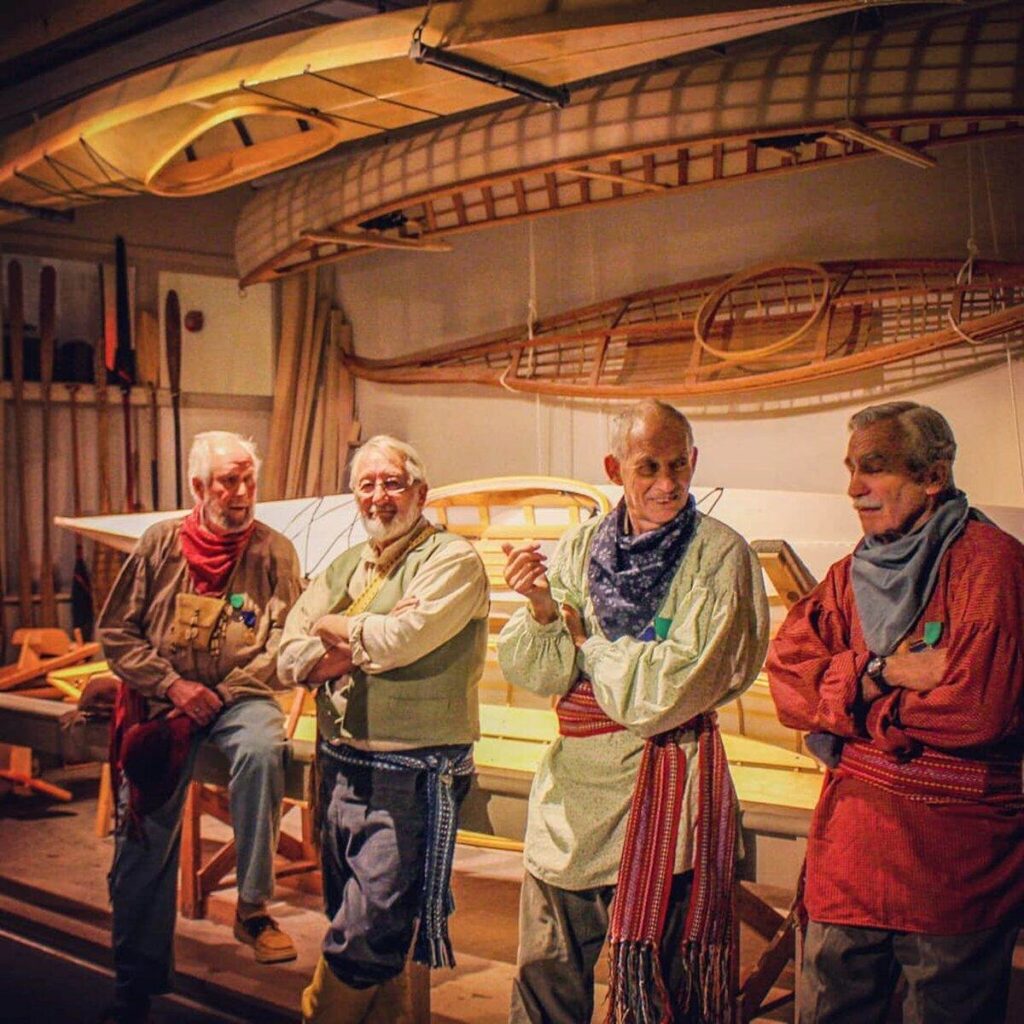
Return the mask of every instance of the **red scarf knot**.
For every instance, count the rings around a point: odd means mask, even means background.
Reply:
[[[249,541],[255,528],[255,520],[241,531],[224,534],[216,533],[209,529],[203,521],[201,505],[196,505],[182,523],[180,531],[181,547],[196,594],[224,594],[231,573]]]

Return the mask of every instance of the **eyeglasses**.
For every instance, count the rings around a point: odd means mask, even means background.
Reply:
[[[388,496],[396,496],[403,493],[410,487],[411,483],[408,479],[397,477],[383,477],[385,478],[368,479],[358,482],[355,488],[356,493],[361,497],[368,498],[374,496],[379,485]]]

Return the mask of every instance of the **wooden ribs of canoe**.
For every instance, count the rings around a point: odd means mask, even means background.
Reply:
[[[486,384],[514,391],[589,398],[674,397],[726,394],[800,383],[925,355],[952,346],[998,342],[1019,347],[1024,340],[1024,264],[978,262],[968,269],[953,259],[766,264],[729,277],[711,278],[638,293],[548,317],[534,324],[532,340],[525,326],[387,361],[345,356],[353,375],[375,381],[405,384]]]
[[[776,29],[893,0],[807,0],[782,4],[777,0],[732,3],[725,12],[679,0],[634,4],[587,0],[548,7],[529,0],[478,0],[472,4],[443,2],[246,42],[155,67],[87,95],[0,142],[0,198],[24,207],[54,209],[143,192],[180,197],[209,193],[301,163],[340,144],[370,138],[507,100],[514,95],[494,84],[410,59],[410,44],[417,29],[423,43],[552,86],[644,64],[682,52],[723,44],[763,31],[767,18]],[[0,223],[28,213],[16,207],[0,211]]]
[[[389,246],[432,252],[446,247],[460,234],[523,220],[653,197],[662,197],[872,159],[910,159],[926,165],[946,146],[1019,136],[1024,129],[1023,93],[1012,86],[1024,61],[1024,7],[1019,2],[888,14],[884,25],[849,36],[846,24],[830,38],[786,38],[733,44],[726,59],[706,52],[674,67],[658,67],[635,78],[574,90],[571,105],[560,111],[536,103],[468,116],[462,121],[341,158],[259,189],[241,211],[236,234],[236,261],[244,284],[266,281]],[[856,99],[851,110],[848,74],[854,68]]]

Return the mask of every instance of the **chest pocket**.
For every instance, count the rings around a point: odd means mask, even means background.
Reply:
[[[224,599],[189,593],[180,593],[175,596],[175,611],[172,629],[172,643],[175,648],[206,652],[214,656],[217,654],[226,624],[225,610],[228,604]]]

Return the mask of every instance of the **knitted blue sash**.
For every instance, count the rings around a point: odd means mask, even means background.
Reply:
[[[425,862],[418,928],[412,959],[433,968],[455,966],[455,959],[448,931],[447,918],[455,909],[450,885],[457,826],[457,808],[453,786],[454,778],[472,775],[475,769],[470,746],[452,753],[444,751],[368,752],[344,745],[337,745],[322,741],[318,748],[323,755],[341,763],[377,770],[407,772],[426,772],[428,804]]]

